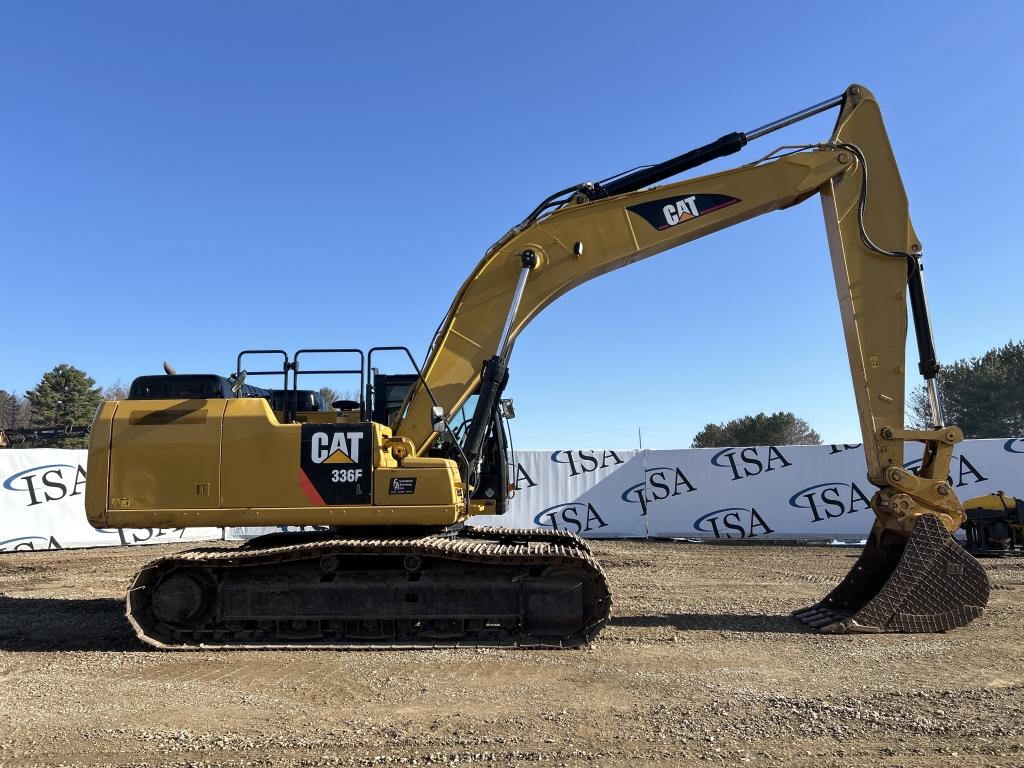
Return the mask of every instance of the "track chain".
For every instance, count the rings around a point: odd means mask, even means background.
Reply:
[[[473,538],[496,539],[504,543],[510,543],[518,540],[562,543],[576,548],[588,553],[592,552],[589,542],[574,532],[562,530],[548,529],[511,528],[485,526],[467,526],[459,532],[461,536]]]
[[[612,601],[605,575],[584,541],[571,532],[542,530],[466,527],[455,537],[434,535],[400,538],[334,538],[266,548],[201,548],[159,558],[146,565],[135,577],[127,599],[127,616],[139,639],[154,647],[171,650],[244,649],[357,649],[476,647],[575,647],[591,641],[609,620]],[[251,628],[234,629],[212,623],[192,631],[172,628],[156,619],[149,602],[154,588],[164,574],[184,565],[213,574],[221,569],[246,566],[269,567],[299,561],[346,555],[418,556],[477,565],[569,567],[578,570],[587,581],[594,601],[581,629],[565,637],[532,637],[520,631],[496,637],[493,630],[483,639],[468,634],[462,637],[373,642],[321,639],[312,641],[260,642]]]

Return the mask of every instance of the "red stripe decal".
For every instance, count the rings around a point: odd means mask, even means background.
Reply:
[[[304,471],[300,467],[299,472],[299,483],[301,488],[311,503],[318,506],[326,506],[325,502]]]

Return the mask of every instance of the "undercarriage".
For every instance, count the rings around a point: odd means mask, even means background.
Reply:
[[[341,538],[336,533],[288,545],[279,534],[232,549],[204,548],[169,556],[150,563],[137,574],[128,595],[128,616],[140,640],[160,649],[247,648],[397,648],[486,647],[565,648],[586,644],[609,620],[611,601],[606,577],[584,541],[572,533],[465,527],[454,534],[399,538]]]

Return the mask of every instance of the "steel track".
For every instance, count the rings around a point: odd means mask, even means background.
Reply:
[[[157,559],[138,572],[128,593],[127,616],[139,638],[153,647],[170,650],[231,649],[358,649],[492,647],[553,648],[579,647],[593,639],[610,618],[611,599],[605,574],[582,539],[567,531],[465,527],[453,536],[438,535],[403,538],[329,538],[284,546],[198,549]]]

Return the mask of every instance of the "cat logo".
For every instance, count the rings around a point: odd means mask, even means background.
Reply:
[[[649,201],[628,207],[628,211],[644,219],[655,229],[661,231],[671,228],[739,202],[738,198],[716,193],[698,193],[679,198],[663,198]]]
[[[678,200],[673,203],[663,206],[663,213],[668,226],[673,226],[681,222],[700,215],[696,205],[696,196],[690,196]]]
[[[312,434],[310,441],[311,457],[312,461],[317,464],[350,464],[359,463],[360,444],[364,436],[362,432],[355,431],[351,432],[336,431],[332,434],[321,431]]]
[[[317,506],[332,505],[369,504],[371,500],[371,486],[373,449],[372,444],[373,439],[369,425],[337,425],[303,424],[301,428],[298,481],[300,487],[312,504]]]

